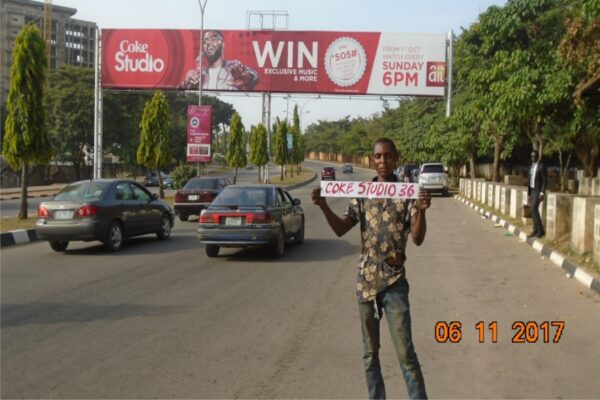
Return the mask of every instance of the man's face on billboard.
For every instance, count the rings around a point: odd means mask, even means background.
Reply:
[[[204,35],[203,42],[203,51],[207,58],[209,63],[213,63],[222,56],[223,46],[223,38],[219,33],[211,31],[207,31]]]

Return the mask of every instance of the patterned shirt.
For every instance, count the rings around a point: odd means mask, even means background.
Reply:
[[[361,262],[358,269],[357,291],[358,302],[366,302],[373,301],[379,293],[405,275],[404,266],[390,266],[385,260],[396,259],[399,254],[405,259],[405,250],[409,232],[405,227],[404,221],[408,218],[407,214],[414,215],[417,211],[412,201],[397,199],[360,199],[352,198],[345,213],[355,224],[361,222],[361,240],[363,248],[361,255]]]

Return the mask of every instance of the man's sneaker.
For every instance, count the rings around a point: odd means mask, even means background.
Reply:
[[[527,238],[531,238],[536,237],[538,236],[537,232],[532,232],[531,234],[527,235]]]

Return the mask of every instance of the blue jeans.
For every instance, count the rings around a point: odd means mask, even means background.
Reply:
[[[362,330],[364,350],[364,364],[369,395],[370,399],[386,399],[385,387],[379,361],[380,335],[380,316],[383,307],[387,319],[390,333],[407,387],[409,398],[414,399],[427,399],[423,375],[413,346],[411,331],[411,321],[408,296],[409,288],[407,280],[403,277],[377,295],[377,317],[375,311],[375,302],[359,303],[359,309]]]

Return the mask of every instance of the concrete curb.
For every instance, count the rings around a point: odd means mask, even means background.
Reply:
[[[0,234],[0,248],[20,244],[30,243],[38,240],[37,234],[35,229],[21,229]],[[316,171],[311,178],[303,182],[298,183],[284,187],[287,190],[292,190],[310,183],[314,181],[317,177]]]
[[[37,194],[28,193],[27,199],[28,198],[32,198],[43,197],[52,196],[60,191],[61,190],[57,190],[51,192],[49,191]],[[0,201],[9,200],[13,200],[20,199],[20,195],[14,196],[11,195],[11,197],[0,197]]]
[[[0,234],[0,248],[13,245],[20,244],[29,243],[38,240],[36,230],[34,229],[21,229],[19,230],[11,231],[4,233]]]
[[[67,184],[56,184],[47,186],[33,187],[28,188],[27,198],[31,198],[52,196],[57,193],[64,188]],[[9,189],[0,189],[0,201],[9,200],[13,200],[20,199],[20,189],[8,188]]]
[[[569,277],[574,277],[576,280],[587,288],[600,295],[600,281],[589,274],[583,269],[560,253],[545,245],[540,241],[534,238],[527,238],[527,234],[515,226],[495,215],[458,195],[454,195],[455,199],[467,205],[506,229],[523,242],[529,245],[538,252],[549,259],[552,263],[566,271]]]

